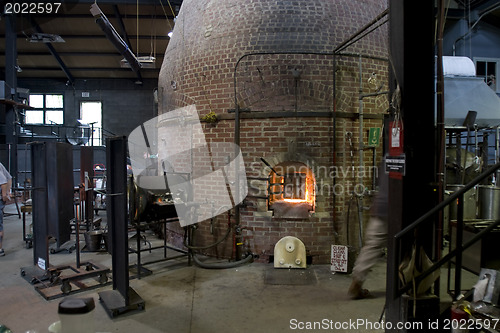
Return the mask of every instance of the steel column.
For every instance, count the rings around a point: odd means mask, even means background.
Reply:
[[[390,27],[390,54],[391,58],[389,70],[391,71],[390,85],[392,96],[400,98],[401,103],[393,103],[393,116],[398,115],[403,125],[403,151],[405,155],[406,171],[405,175],[400,177],[390,177],[389,182],[389,213],[387,282],[386,303],[386,320],[395,324],[406,320],[402,306],[403,302],[397,291],[399,286],[398,267],[404,255],[409,249],[399,244],[423,246],[427,253],[431,254],[433,243],[433,226],[425,230],[421,228],[402,242],[397,243],[393,236],[435,206],[435,194],[433,186],[435,179],[435,155],[434,124],[434,19],[434,2],[421,3],[409,0],[389,0]],[[399,86],[400,95],[393,95]],[[394,328],[386,332],[396,332]]]
[[[135,291],[129,286],[128,229],[127,198],[127,172],[126,168],[127,148],[127,139],[124,137],[107,138],[106,144],[107,150],[106,163],[107,187],[106,185],[107,197],[108,247],[111,250],[112,258],[113,290],[100,292],[99,295],[104,307],[112,318],[113,317],[132,310],[144,310],[145,303]]]
[[[17,89],[17,44],[16,21],[16,15],[5,15],[5,81],[13,90]],[[5,122],[6,126],[5,131],[5,143],[9,146],[8,157],[9,162],[6,166],[13,178],[13,186],[16,187],[18,175],[17,158],[17,154],[18,130],[16,124],[16,111],[15,106],[6,104],[5,107]],[[14,94],[13,100],[18,100]]]

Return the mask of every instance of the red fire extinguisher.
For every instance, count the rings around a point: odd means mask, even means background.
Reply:
[[[454,333],[464,333],[469,332],[468,325],[467,326],[469,319],[469,314],[460,306],[456,304],[454,304],[451,309],[451,319],[450,324],[451,332]]]

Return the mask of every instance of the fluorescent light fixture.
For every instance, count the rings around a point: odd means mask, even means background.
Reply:
[[[139,63],[140,63],[142,69],[143,68],[156,68],[156,58],[151,56],[142,56],[136,58]],[[126,58],[125,58],[121,60],[120,65],[123,68],[131,68],[130,64]]]
[[[27,40],[30,42],[34,42],[53,43],[64,43],[65,41],[61,36],[53,34],[41,33],[33,33]]]

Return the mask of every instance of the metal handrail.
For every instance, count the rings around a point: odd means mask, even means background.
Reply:
[[[482,230],[466,243],[462,245],[462,237],[459,237],[458,229],[463,226],[463,194],[468,191],[495,172],[500,168],[500,162],[488,169],[480,175],[475,178],[459,190],[455,192],[446,199],[412,223],[394,235],[393,241],[395,250],[397,247],[397,242],[404,236],[425,222],[435,214],[458,199],[457,238],[457,247],[435,263],[429,268],[417,277],[413,281],[398,289],[397,296],[401,296],[405,292],[409,290],[420,282],[454,257],[457,256],[456,268],[455,297],[457,297],[457,288],[460,288],[460,283],[456,283],[458,279],[460,282],[460,275],[461,265],[461,253],[468,248],[500,224],[500,220],[493,221],[488,227]],[[399,266],[399,257],[394,255],[395,267]]]
[[[488,169],[480,175],[475,178],[459,190],[455,192],[446,199],[412,223],[397,233],[394,237],[396,240],[401,238],[409,232],[416,228],[416,227],[436,213],[456,200],[459,196],[463,194],[478,184],[492,174],[497,170],[500,169],[500,162],[499,162]]]

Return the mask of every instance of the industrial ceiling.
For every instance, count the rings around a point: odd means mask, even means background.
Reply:
[[[24,8],[7,5],[2,8],[17,13],[15,20],[15,31],[17,35],[17,54],[18,78],[53,78],[66,80],[73,84],[75,79],[108,78],[130,79],[145,78],[157,78],[169,39],[168,34],[174,27],[174,19],[183,0],[121,0],[113,1],[107,0],[56,0],[54,1],[36,1],[44,4],[34,9],[32,14],[19,13]],[[96,22],[89,9],[95,2],[135,56],[141,59],[147,59],[139,74],[123,66],[123,57]],[[6,54],[5,18],[2,14],[0,25],[0,68],[5,68]],[[28,6],[27,11],[33,11]]]
[[[18,78],[53,78],[65,80],[72,84],[75,79],[110,78],[128,79],[157,78],[169,39],[168,34],[174,26],[174,18],[182,4],[182,0],[54,0],[25,1],[31,3],[55,4],[52,13],[48,13],[45,6],[45,13],[23,14],[16,14],[17,54]],[[96,3],[136,57],[155,57],[155,63],[148,63],[137,73],[121,65],[123,57],[97,24],[89,8]],[[488,12],[482,20],[500,27],[500,9],[490,10],[498,6],[498,0],[456,0],[450,2],[449,16],[456,18],[474,11],[480,14]],[[0,71],[5,68],[6,41],[5,36],[5,17],[3,14],[0,18]],[[62,2],[60,6],[54,14],[56,1]],[[50,38],[57,38],[58,35],[63,41],[58,42]],[[49,34],[49,39],[43,40],[44,34]],[[9,1],[0,1],[5,12],[4,4]],[[10,3],[22,3],[17,0]]]

